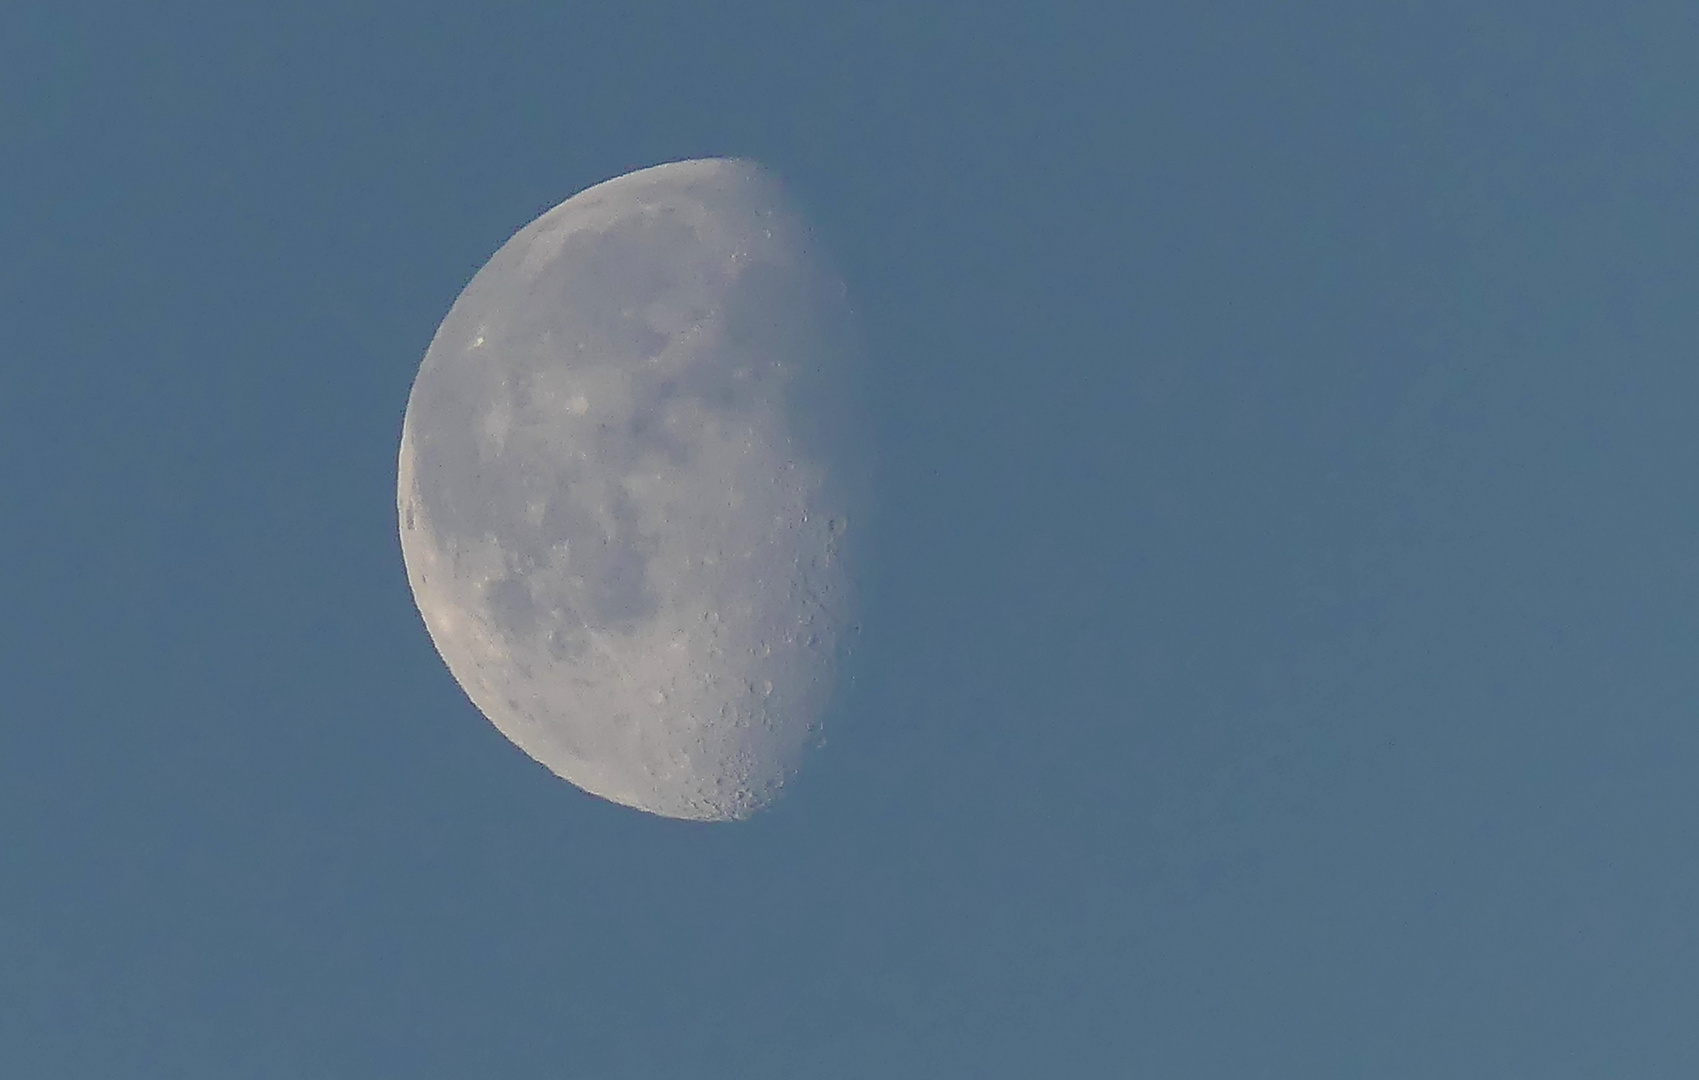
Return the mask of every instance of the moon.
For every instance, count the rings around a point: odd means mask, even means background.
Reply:
[[[505,737],[561,778],[610,801],[666,817],[710,821],[744,819],[773,800],[815,742],[854,624],[852,556],[861,538],[867,467],[855,394],[857,355],[846,293],[776,176],[748,160],[702,158],[643,169],[582,190],[521,229],[475,274],[436,332],[411,390],[402,430],[398,476],[399,539],[413,596],[432,641],[464,693]]]

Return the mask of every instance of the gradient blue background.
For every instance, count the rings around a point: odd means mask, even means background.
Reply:
[[[0,1076],[26,1078],[706,1077],[1685,1078],[1699,1075],[1699,666],[1699,429],[1698,7],[1671,2],[578,4],[460,3],[131,4],[21,1],[0,14]],[[656,819],[587,798],[514,750],[462,699],[414,614],[394,535],[394,461],[406,392],[434,328],[470,275],[514,229],[575,190],[636,167],[708,153],[754,156],[787,177],[833,248],[865,316],[883,500],[860,672],[824,749],[781,805],[745,825],[706,827]]]

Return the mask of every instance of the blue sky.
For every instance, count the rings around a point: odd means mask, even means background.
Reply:
[[[1687,1077],[1699,1070],[1699,950],[1695,511],[1699,104],[1689,73],[1699,22],[1691,4],[375,4],[19,3],[0,14],[0,559],[0,1075],[27,1077],[1491,1077]],[[480,719],[439,662],[412,606],[395,538],[394,461],[407,390],[434,329],[473,271],[517,228],[574,191],[639,166],[714,153],[752,156],[784,175],[834,252],[864,320],[881,506],[860,661],[824,747],[778,807],[734,827],[668,822],[600,802],[549,776]]]

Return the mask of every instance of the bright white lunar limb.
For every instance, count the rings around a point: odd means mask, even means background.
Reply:
[[[811,741],[830,694],[851,613],[847,544],[859,537],[859,466],[842,287],[818,259],[806,228],[772,175],[746,160],[708,159],[654,166],[592,187],[540,216],[501,247],[458,298],[427,351],[408,403],[400,450],[398,503],[403,554],[417,605],[436,647],[471,700],[510,740],[562,778],[606,799],[668,817],[708,820],[744,818],[771,800]]]

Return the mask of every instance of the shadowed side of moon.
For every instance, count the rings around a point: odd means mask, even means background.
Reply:
[[[596,185],[547,212],[510,239],[472,279],[437,332],[411,392],[402,434],[398,491],[402,549],[416,601],[434,643],[467,695],[505,736],[558,775],[606,799],[669,817],[710,820],[743,818],[770,801],[799,762],[830,696],[851,612],[850,552],[859,536],[865,474],[854,409],[854,352],[842,293],[776,179],[748,161],[713,159],[661,165]]]

